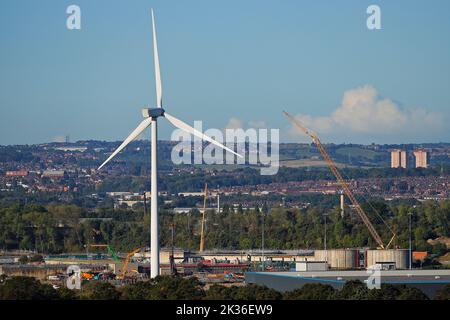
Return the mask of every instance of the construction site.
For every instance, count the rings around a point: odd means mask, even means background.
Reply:
[[[368,282],[373,271],[378,271],[379,283],[402,284],[418,287],[430,296],[442,285],[450,283],[450,270],[426,270],[412,269],[413,260],[420,260],[423,253],[404,248],[394,247],[396,235],[390,226],[378,215],[391,235],[387,241],[383,240],[327,152],[316,134],[306,128],[295,118],[285,112],[289,120],[299,129],[310,137],[335,177],[341,189],[339,197],[341,216],[344,220],[345,201],[349,201],[348,208],[358,216],[377,245],[377,248],[350,248],[340,249],[326,248],[327,243],[325,234],[325,248],[319,249],[275,250],[205,250],[205,240],[208,188],[206,183],[202,193],[204,206],[199,211],[201,215],[200,242],[197,250],[186,250],[173,247],[160,249],[159,254],[159,266],[158,274],[189,277],[194,276],[206,284],[218,283],[226,285],[237,285],[245,283],[253,283],[267,286],[280,291],[289,291],[300,287],[307,283],[326,283],[340,289],[346,281],[357,280]],[[30,276],[52,284],[56,287],[64,286],[69,275],[67,271],[69,266],[79,266],[81,271],[81,279],[85,281],[107,281],[117,286],[146,280],[151,277],[151,248],[138,246],[129,253],[117,252],[110,244],[91,244],[86,247],[86,253],[73,254],[45,255],[40,263],[20,264],[20,257],[32,254],[28,252],[6,252],[0,259],[0,275],[13,276]]]

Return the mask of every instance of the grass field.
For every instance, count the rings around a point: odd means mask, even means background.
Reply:
[[[380,156],[386,155],[386,153],[384,152],[378,152],[376,151],[363,148],[355,147],[340,147],[342,148],[338,148],[335,152],[340,155],[344,156],[357,157],[361,157],[366,158],[372,161],[375,157]]]
[[[280,166],[285,167],[295,168],[308,167],[328,167],[327,163],[323,160],[302,159],[297,159],[299,160],[284,160],[280,161]],[[341,167],[349,166],[341,163],[335,163],[337,167]]]

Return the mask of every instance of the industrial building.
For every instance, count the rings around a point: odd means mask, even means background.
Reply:
[[[348,270],[361,269],[365,269],[376,264],[383,263],[392,263],[395,269],[406,269],[409,265],[409,250],[405,249],[370,250],[368,249],[334,249],[330,250],[314,250],[314,261],[324,261],[328,263],[330,269]]]
[[[304,260],[296,261],[294,270],[282,272],[245,272],[245,283],[252,283],[266,286],[282,292],[295,290],[308,283],[319,283],[331,285],[334,289],[341,289],[347,281],[356,280],[367,283],[369,276],[373,275],[373,270],[379,270],[381,284],[389,284],[413,286],[418,288],[431,298],[442,285],[450,284],[450,270],[427,270],[409,269],[410,254],[408,249],[383,249],[375,250],[360,248],[354,249],[315,250],[313,256],[308,257]]]
[[[372,274],[370,271],[360,270],[362,271],[315,271],[293,272],[245,272],[245,282],[266,286],[282,292],[295,290],[308,283],[318,283],[330,285],[336,289],[341,289],[347,281],[354,280],[359,280],[366,284]],[[433,298],[437,290],[444,285],[450,284],[450,270],[387,270],[389,271],[380,270],[380,283],[384,284],[403,285],[415,287],[423,291],[429,298]]]

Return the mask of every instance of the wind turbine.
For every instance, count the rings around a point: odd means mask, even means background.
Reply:
[[[151,126],[151,278],[158,276],[160,271],[159,223],[158,206],[158,186],[157,163],[157,118],[164,117],[176,127],[203,140],[211,143],[219,147],[240,157],[242,156],[220,143],[166,112],[162,107],[162,88],[159,61],[157,46],[155,23],[153,10],[151,11],[152,17],[153,43],[156,90],[156,108],[144,108],[142,112],[144,119],[130,134],[123,142],[107,159],[97,170],[99,170],[113,158],[131,142],[135,139],[149,126]]]

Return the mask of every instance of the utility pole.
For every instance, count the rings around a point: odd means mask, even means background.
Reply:
[[[324,243],[324,249],[326,252],[327,248],[327,215],[329,214],[324,214],[325,222],[325,228]]]
[[[220,195],[221,194],[217,193],[217,213],[220,213]]]
[[[411,211],[408,212],[409,218],[409,268],[411,271],[412,267],[412,235],[411,237],[412,231],[412,218],[413,212]]]
[[[174,256],[174,226],[175,228],[174,216],[172,216],[171,233],[171,247],[170,264],[171,274],[174,275],[176,274],[176,270]]]
[[[326,212],[324,215],[325,221],[324,244],[324,248],[326,257],[326,261],[328,262],[328,258],[327,245],[327,218],[328,214]]]
[[[144,217],[147,213],[147,203],[146,192],[145,190],[143,194],[144,208]]]
[[[264,218],[265,214],[262,210],[262,271],[266,270],[265,269],[265,265],[264,248],[264,228],[265,220]]]
[[[220,187],[221,186],[217,185],[217,213],[220,214]]]
[[[204,232],[205,226],[205,218],[206,210],[207,192],[207,183],[205,183],[204,196],[203,209],[201,225],[201,233],[200,246],[200,250],[198,251],[203,252],[204,250],[204,238],[205,230]]]

